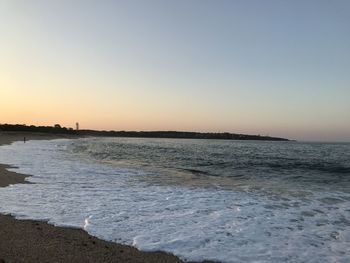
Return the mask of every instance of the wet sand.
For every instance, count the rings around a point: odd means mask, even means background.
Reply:
[[[164,252],[142,252],[133,247],[105,241],[101,240],[89,235],[83,230],[59,227],[55,227],[44,222],[28,220],[19,220],[7,215],[0,215],[0,263],[9,262],[75,262],[79,263],[88,262],[147,262],[151,263],[182,262],[179,258]],[[22,141],[25,136],[27,140],[34,139],[72,138],[72,136],[31,133],[0,132],[0,145],[8,144],[18,140]],[[5,170],[10,166],[0,165],[0,187],[4,187],[12,184],[21,183],[25,183],[26,176]],[[0,201],[5,203],[5,200]]]

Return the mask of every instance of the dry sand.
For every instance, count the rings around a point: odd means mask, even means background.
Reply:
[[[175,262],[183,262],[175,256],[162,252],[142,252],[133,247],[104,241],[91,236],[82,230],[67,228],[55,227],[44,222],[25,220],[17,220],[10,216],[0,215],[0,263],[9,262],[87,262],[148,262],[152,263]],[[0,132],[0,145],[7,144],[17,140],[30,139],[49,139],[71,137],[46,134],[5,132]],[[4,165],[0,165],[0,187],[8,186],[10,184],[23,183],[25,176],[12,172],[7,171],[8,166]]]

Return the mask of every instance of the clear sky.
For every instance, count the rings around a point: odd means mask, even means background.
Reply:
[[[199,0],[138,0],[113,1],[65,0],[36,1],[32,0],[0,0],[0,123],[22,123],[40,125],[52,125],[58,123],[72,128],[77,120],[82,128],[125,130],[183,130],[190,131],[233,132],[279,136],[302,140],[350,140],[350,1],[294,0],[245,0],[213,1]]]

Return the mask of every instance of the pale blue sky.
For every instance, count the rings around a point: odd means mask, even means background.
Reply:
[[[266,134],[305,140],[350,140],[350,1],[270,1],[218,1],[194,1],[188,0],[166,1],[34,1],[0,0],[0,73],[3,77],[1,88],[4,95],[0,97],[1,122],[23,122],[39,124],[50,124],[59,122],[72,127],[75,121],[80,121],[85,128],[127,130],[180,130],[221,131]],[[25,103],[17,103],[20,98]]]

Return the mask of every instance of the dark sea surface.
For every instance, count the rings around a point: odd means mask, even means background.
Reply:
[[[79,227],[100,238],[133,245],[142,250],[164,250],[175,254],[186,260],[200,260],[209,259],[226,262],[350,262],[350,143],[321,143],[173,139],[87,138],[74,140],[33,141],[0,147],[0,162],[14,165],[18,167],[15,171],[33,175],[29,180],[37,184],[18,185],[0,189],[0,212],[13,214],[20,218],[27,218],[47,220],[56,225]]]

